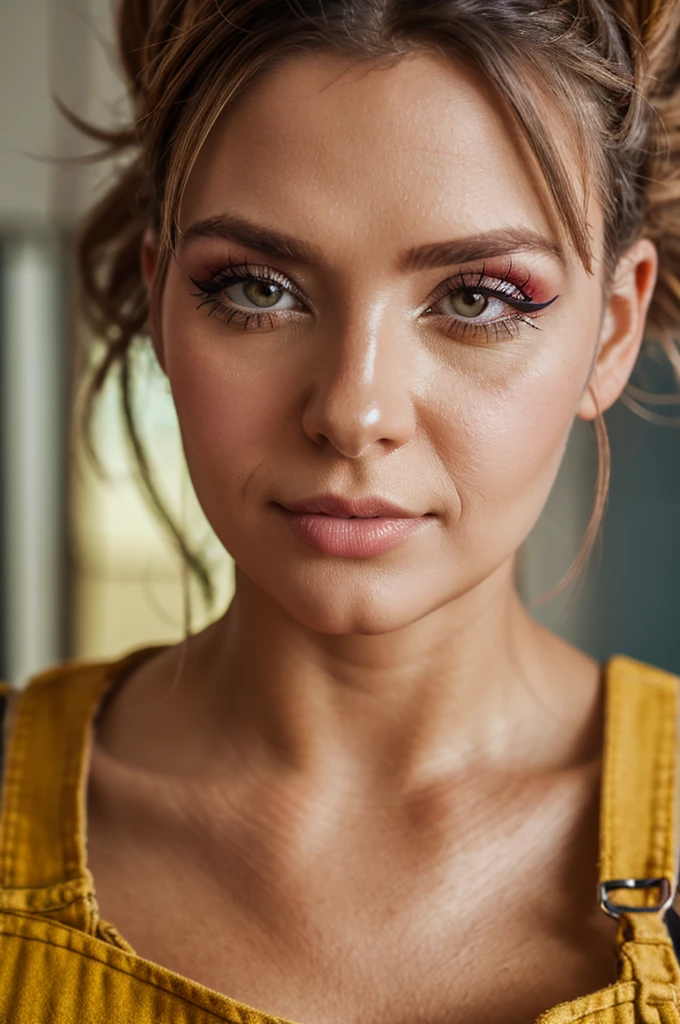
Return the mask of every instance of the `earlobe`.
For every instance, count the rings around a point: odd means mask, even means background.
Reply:
[[[597,356],[579,404],[576,416],[585,420],[592,420],[612,406],[624,389],[634,368],[643,338],[647,314],[655,286],[658,267],[657,249],[649,239],[639,239],[619,260],[607,298],[598,341]]]

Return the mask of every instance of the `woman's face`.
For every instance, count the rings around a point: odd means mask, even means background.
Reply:
[[[600,263],[589,277],[552,214],[544,181],[497,99],[474,73],[424,53],[387,68],[352,65],[337,55],[305,54],[272,71],[222,115],[193,167],[179,216],[182,235],[165,283],[156,349],[172,386],[191,478],[207,518],[244,576],[307,627],[327,633],[377,633],[401,627],[467,594],[482,595],[510,577],[515,552],[532,528],[551,489],[591,371],[604,311]],[[590,226],[596,258],[601,251],[602,227],[599,209],[591,207]],[[338,496],[356,505],[336,508],[318,497]],[[398,514],[380,507],[382,502],[401,506]]]

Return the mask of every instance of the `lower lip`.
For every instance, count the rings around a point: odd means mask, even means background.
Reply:
[[[392,550],[433,520],[431,515],[409,518],[390,518],[386,517],[364,518],[344,518],[321,514],[313,514],[293,512],[279,506],[288,527],[295,537],[310,548],[324,554],[350,558],[366,558]]]

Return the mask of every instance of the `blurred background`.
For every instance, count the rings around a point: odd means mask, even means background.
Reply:
[[[113,46],[112,11],[116,0],[2,0],[0,15],[0,359],[0,677],[22,684],[36,670],[67,658],[109,658],[135,646],[181,640],[184,619],[181,561],[138,493],[122,428],[115,386],[104,391],[97,413],[96,438],[105,473],[98,473],[85,456],[75,420],[81,396],[79,369],[97,352],[97,339],[90,336],[74,304],[73,230],[78,218],[116,172],[112,164],[69,164],[67,159],[94,151],[95,144],[81,137],[57,110],[51,92],[84,119],[108,126],[127,121],[128,113]],[[667,401],[650,405],[653,423],[620,401],[606,416],[612,450],[612,482],[603,534],[582,577],[558,598],[541,603],[577,556],[593,503],[597,450],[590,426],[576,422],[561,472],[545,511],[521,553],[517,577],[523,597],[540,620],[599,659],[620,652],[680,673],[680,428],[680,406]],[[162,472],[163,492],[201,546],[216,575],[218,595],[211,610],[192,586],[192,627],[197,630],[225,609],[233,587],[233,564],[213,536],[196,503],[184,468],[172,400],[151,352],[140,343],[138,360],[139,402],[144,435]],[[653,351],[636,373],[636,382],[663,395],[675,390],[670,369]]]

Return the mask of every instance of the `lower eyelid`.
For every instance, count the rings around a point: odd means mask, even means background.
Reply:
[[[463,337],[470,335],[475,338],[490,340],[496,340],[502,335],[507,338],[516,337],[520,330],[521,316],[510,316],[476,324],[472,323],[460,325],[460,321],[455,321],[455,327],[451,327],[448,333],[453,336]]]

